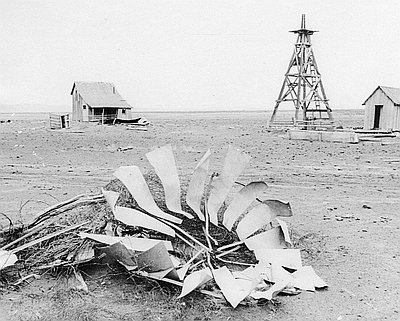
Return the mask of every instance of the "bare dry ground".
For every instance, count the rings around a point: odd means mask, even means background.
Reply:
[[[264,180],[270,187],[264,196],[290,202],[295,216],[288,221],[306,264],[311,264],[317,272],[330,286],[327,290],[293,296],[281,296],[272,304],[240,306],[235,310],[197,294],[176,302],[177,290],[139,280],[128,279],[121,271],[86,271],[90,294],[67,290],[64,281],[44,277],[14,292],[2,291],[0,302],[0,320],[285,320],[400,320],[400,162],[389,162],[400,157],[400,138],[387,139],[382,142],[366,142],[355,144],[297,141],[287,140],[283,132],[268,132],[266,124],[269,115],[259,112],[240,113],[153,113],[143,114],[152,124],[147,132],[127,130],[122,126],[111,126],[76,124],[69,130],[48,130],[47,115],[15,115],[13,123],[0,123],[0,211],[15,220],[25,220],[47,206],[83,193],[97,192],[112,179],[114,170],[120,166],[136,164],[145,170],[151,170],[144,155],[154,148],[170,143],[174,146],[178,169],[182,177],[187,177],[206,150],[211,147],[215,154],[211,164],[212,170],[219,171],[228,143],[250,154],[253,158],[240,180],[245,183],[255,180]],[[345,127],[362,126],[362,111],[340,111],[336,112],[337,121]],[[117,148],[134,145],[134,149],[122,152]],[[11,116],[2,114],[0,119],[5,120]]]

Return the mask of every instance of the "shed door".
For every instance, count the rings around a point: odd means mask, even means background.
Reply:
[[[374,125],[373,129],[379,129],[381,126],[380,122],[381,118],[381,114],[383,106],[384,105],[375,105],[375,110],[374,121]]]
[[[82,108],[83,109],[82,112],[82,120],[85,121],[89,121],[88,110],[88,106],[84,104]]]
[[[60,117],[61,119],[61,128],[66,128],[65,117],[66,116],[62,116]]]

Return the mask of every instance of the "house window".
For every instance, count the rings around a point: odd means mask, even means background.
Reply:
[[[83,105],[83,109],[86,110],[86,105]]]
[[[122,114],[126,114],[126,110],[124,109],[122,109]]]

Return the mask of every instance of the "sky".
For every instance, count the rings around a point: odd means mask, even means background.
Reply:
[[[128,0],[78,0],[30,0],[0,0],[0,104],[38,104],[71,106],[70,91],[74,81],[100,81],[113,82],[122,96],[137,110],[186,110],[190,111],[221,110],[272,110],[277,99],[297,36],[287,31],[300,28],[301,14],[306,14],[307,28],[320,31],[312,36],[311,42],[331,108],[361,108],[363,102],[378,85],[400,87],[400,36],[400,0],[345,0],[303,1],[197,0]]]

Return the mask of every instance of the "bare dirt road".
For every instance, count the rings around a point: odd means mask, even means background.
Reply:
[[[93,289],[85,300],[87,305],[97,307],[108,305],[109,314],[96,313],[97,320],[119,319],[126,320],[170,320],[179,319],[204,320],[400,320],[400,138],[387,139],[382,142],[366,142],[355,144],[297,141],[289,141],[283,132],[269,132],[266,126],[268,115],[260,112],[240,113],[149,113],[143,115],[152,123],[147,132],[128,130],[123,126],[75,125],[69,130],[49,131],[46,115],[31,115],[0,125],[0,211],[15,220],[24,220],[47,206],[82,193],[97,192],[113,178],[112,174],[118,166],[135,164],[146,170],[151,169],[144,155],[152,149],[169,143],[173,145],[179,172],[182,177],[187,177],[206,150],[211,147],[215,153],[210,168],[219,172],[226,148],[230,144],[250,154],[253,160],[239,179],[244,183],[262,179],[270,186],[264,197],[291,202],[294,215],[288,222],[297,237],[299,247],[303,247],[302,255],[305,263],[310,264],[329,285],[327,290],[293,296],[279,296],[277,306],[240,306],[235,310],[225,306],[206,311],[193,304],[177,303],[180,312],[159,309],[157,303],[142,302],[139,297],[131,297],[125,284],[109,284],[109,288]],[[0,309],[5,320],[44,320],[40,295],[46,296],[48,291],[42,280],[18,292],[3,292]],[[362,111],[338,111],[335,116],[338,122],[345,127],[362,125]],[[127,145],[135,148],[123,151],[117,149]],[[5,120],[8,115],[0,115]]]

